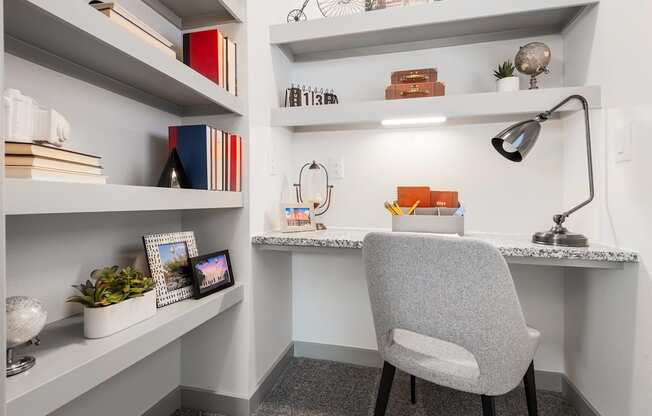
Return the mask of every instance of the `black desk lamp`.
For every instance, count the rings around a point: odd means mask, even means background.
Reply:
[[[589,198],[585,201],[567,211],[552,217],[555,224],[549,231],[538,232],[533,235],[532,242],[539,244],[572,247],[588,247],[588,238],[584,235],[571,232],[563,226],[567,218],[574,213],[589,204],[594,198],[594,184],[589,113],[588,101],[581,95],[572,95],[561,102],[550,110],[540,114],[536,118],[514,124],[494,137],[492,143],[495,149],[503,156],[512,162],[521,162],[533,148],[539,136],[541,129],[541,124],[549,119],[551,115],[557,111],[571,100],[577,100],[581,102],[585,116],[586,141],[587,151],[589,187]]]

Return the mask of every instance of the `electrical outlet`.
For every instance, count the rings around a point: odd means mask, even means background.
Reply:
[[[329,175],[331,179],[344,179],[344,164],[342,158],[328,158],[328,167]]]
[[[277,176],[279,173],[278,158],[275,149],[271,149],[268,153],[268,172],[269,176]]]

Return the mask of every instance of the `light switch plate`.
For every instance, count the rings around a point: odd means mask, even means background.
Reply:
[[[329,175],[331,179],[344,179],[344,164],[342,158],[328,158],[328,167]]]
[[[638,130],[641,128],[639,123],[635,122],[631,122],[627,128],[622,129],[622,134],[618,138],[616,152],[616,162],[621,163],[628,162],[632,160],[632,144],[634,135],[638,134]]]

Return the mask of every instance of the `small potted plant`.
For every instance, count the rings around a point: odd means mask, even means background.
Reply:
[[[133,268],[129,267],[120,270],[118,266],[114,266],[92,271],[90,280],[74,287],[80,294],[68,298],[66,302],[78,303],[84,306],[84,334],[87,339],[103,338],[118,332],[149,318],[156,314],[156,298],[154,289],[154,280]]]
[[[514,64],[510,61],[505,61],[504,63],[498,66],[497,70],[494,71],[494,76],[496,77],[497,89],[498,92],[507,92],[516,91],[520,90],[520,81],[518,77],[514,75],[515,69]]]

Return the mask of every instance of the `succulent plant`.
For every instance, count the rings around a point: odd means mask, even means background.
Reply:
[[[81,294],[70,297],[65,302],[75,303],[79,303],[87,307],[95,308],[108,306],[122,302],[128,299],[141,296],[154,288],[154,280],[135,269],[131,267],[121,269],[117,266],[113,266],[93,271],[90,277],[95,281],[89,280],[82,284],[73,286]]]
[[[515,69],[516,69],[514,65],[510,60],[506,61],[502,64],[498,66],[497,70],[494,71],[494,75],[497,79],[501,79],[510,77],[514,76]]]

